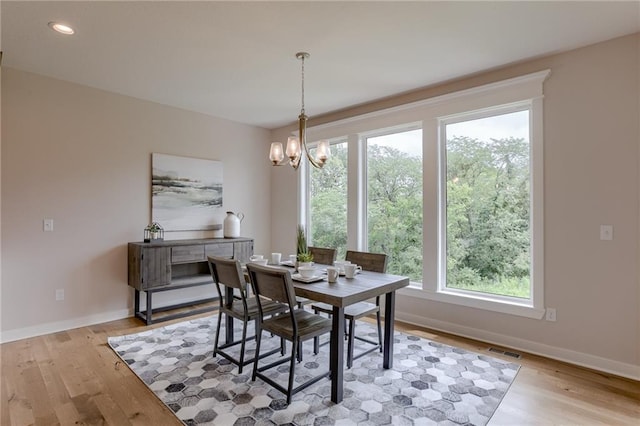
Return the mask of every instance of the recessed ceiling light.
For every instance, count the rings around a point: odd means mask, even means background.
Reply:
[[[75,33],[74,29],[67,25],[55,22],[49,22],[48,25],[53,30],[62,34],[68,35],[72,35]]]

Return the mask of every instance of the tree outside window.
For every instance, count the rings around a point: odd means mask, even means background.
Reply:
[[[529,111],[521,111],[447,124],[446,130],[446,287],[451,288],[527,299],[531,297],[530,280],[531,258],[530,248],[531,244]]]
[[[387,273],[409,276],[412,282],[422,282],[423,260],[423,194],[422,129],[412,130],[366,138],[367,156],[367,251],[387,253],[388,259]]]

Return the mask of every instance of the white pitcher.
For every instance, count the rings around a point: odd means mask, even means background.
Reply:
[[[225,238],[236,238],[240,237],[240,226],[241,222],[244,218],[244,213],[236,213],[228,211],[223,223],[223,234]]]

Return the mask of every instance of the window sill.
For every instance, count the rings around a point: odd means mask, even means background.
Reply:
[[[543,319],[546,309],[534,307],[528,304],[505,301],[500,301],[486,297],[444,291],[436,292],[421,288],[419,284],[413,283],[409,286],[398,291],[399,294],[409,296],[413,298],[419,298],[458,305],[495,312],[536,319]]]

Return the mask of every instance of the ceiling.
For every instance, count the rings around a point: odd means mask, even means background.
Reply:
[[[295,122],[301,106],[300,64],[294,53],[305,50],[312,55],[305,63],[305,107],[311,117],[543,55],[560,52],[640,31],[640,2],[589,1],[513,2],[396,2],[287,2],[265,1],[252,2],[82,1],[5,1],[0,2],[2,67],[10,67],[256,126],[275,128]],[[77,34],[65,37],[49,29],[49,21],[65,22],[75,28]]]

